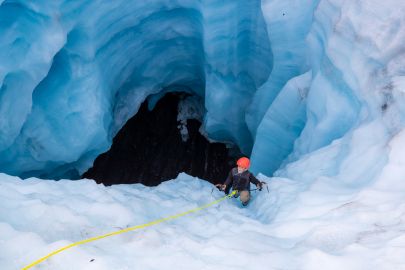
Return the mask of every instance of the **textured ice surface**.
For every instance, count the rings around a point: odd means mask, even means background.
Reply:
[[[360,190],[349,189],[338,179],[323,176],[312,182],[295,179],[258,177],[269,183],[270,192],[254,192],[250,206],[243,208],[236,199],[229,200],[203,211],[145,229],[108,238],[69,249],[42,263],[40,269],[265,269],[308,270],[322,269],[375,270],[401,269],[405,267],[403,253],[405,249],[405,186],[403,180],[405,176],[404,152],[399,149],[405,147],[405,133],[401,132],[390,143],[391,150],[377,180],[367,187]],[[175,180],[165,182],[157,187],[150,188],[139,184],[105,187],[86,180],[70,181],[46,181],[35,179],[22,180],[1,174],[0,188],[0,268],[5,269],[18,269],[60,247],[79,240],[140,224],[187,210],[209,202],[224,195],[216,191],[211,195],[212,185],[207,182],[182,174]],[[329,155],[326,151],[313,158],[320,162]],[[301,165],[307,165],[312,170],[310,161],[300,161]]]
[[[112,2],[98,1],[37,1],[3,1],[0,6],[0,105],[0,171],[23,176],[60,177],[76,177],[90,166],[97,155],[109,148],[112,138],[128,119],[136,113],[142,101],[150,95],[174,90],[190,92],[202,98],[207,112],[204,121],[205,131],[211,139],[237,143],[247,154],[252,149],[253,139],[243,118],[255,90],[267,79],[272,65],[269,41],[260,7],[260,1],[222,1],[216,0],[202,1],[181,0],[119,1]]]
[[[0,170],[14,175],[50,177],[76,177],[90,166],[97,155],[109,148],[112,138],[130,116],[136,113],[142,101],[150,96],[151,105],[167,91],[185,91],[200,97],[205,108],[203,132],[212,140],[236,143],[246,155],[252,154],[253,172],[271,174],[279,167],[331,144],[334,140],[352,136],[354,130],[375,121],[381,121],[385,142],[404,127],[404,32],[405,4],[397,1],[322,0],[290,1],[279,0],[231,1],[208,0],[202,1],[180,0],[124,1],[118,0],[113,3],[102,1],[38,1],[34,2],[2,1],[0,7],[0,113]],[[305,96],[299,104],[293,93],[304,93]],[[343,143],[341,148],[351,148]]]
[[[289,1],[277,0],[262,0],[262,6],[263,14],[266,20],[269,38],[271,42],[271,46],[273,57],[273,69],[269,77],[263,86],[256,92],[247,117],[247,122],[252,133],[256,135],[257,129],[270,106],[284,86],[288,81],[294,77],[304,73],[310,69],[310,62],[311,56],[308,52],[309,46],[306,41],[306,37],[311,28],[313,21],[313,14],[319,0],[293,0]]]
[[[194,97],[196,96],[190,96],[192,97],[187,97],[184,99],[180,100],[178,107],[178,113],[177,120],[179,123],[178,127],[180,131],[182,138],[183,141],[187,141],[189,137],[189,135],[187,125],[187,120],[192,119],[196,119],[200,121],[202,121],[205,111],[204,107],[201,102],[200,98]]]
[[[380,145],[387,145],[390,139],[404,128],[404,95],[405,57],[403,40],[405,40],[405,4],[397,1],[354,1],[332,0],[317,2],[307,1],[305,8],[298,8],[298,1],[263,1],[263,9],[269,28],[269,35],[273,49],[274,67],[268,81],[256,92],[251,111],[250,124],[253,128],[257,125],[256,139],[252,155],[254,171],[270,173],[274,171],[283,159],[283,164],[302,158],[307,159],[306,155],[317,155],[315,151],[329,145],[338,151],[332,159],[323,160],[330,167],[322,173],[334,175],[342,171],[343,160],[351,153],[357,153],[361,159],[366,147],[374,147],[374,142]],[[297,34],[307,31],[304,42],[299,44],[286,40],[281,33],[279,38],[283,49],[279,53],[288,60],[288,44],[308,48],[303,61],[285,65],[296,72],[305,62],[312,73],[304,105],[297,106],[295,98],[287,99],[288,92],[298,91],[303,87],[297,84],[295,78],[284,87],[280,84],[280,95],[270,98],[275,101],[264,111],[261,104],[268,103],[269,99],[262,92],[270,86],[274,88],[275,80],[271,80],[277,69],[277,53],[273,47],[278,39],[272,38],[270,26],[280,29],[284,24],[296,28]],[[288,126],[292,120],[291,115],[299,116],[300,106],[305,106],[305,125]],[[385,147],[375,161],[374,167],[384,162],[384,155],[389,148]],[[351,138],[361,133],[366,136],[354,144],[350,143]],[[304,18],[310,23],[310,28],[305,28],[305,23],[293,24],[297,20]],[[363,170],[371,170],[368,175],[370,182],[377,169],[364,167]],[[290,155],[286,160],[284,157],[292,147],[290,143],[295,137],[295,141]],[[269,16],[275,9],[286,15]],[[288,19],[289,12],[298,13],[294,18]],[[262,120],[258,123],[251,120],[262,116]],[[273,95],[275,91],[266,91],[267,95]],[[275,123],[280,123],[285,125],[275,128]],[[334,140],[340,140],[339,146],[335,144]],[[367,181],[365,178],[352,181]],[[361,168],[351,168],[359,172]]]
[[[44,269],[133,269],[135,265],[141,269],[262,269],[312,270],[317,269],[405,269],[405,186],[404,75],[405,5],[397,0],[376,1],[341,0],[299,1],[269,0],[261,2],[269,39],[264,43],[264,32],[249,30],[251,26],[263,23],[257,1],[228,1],[147,1],[148,4],[119,1],[107,4],[100,1],[79,5],[75,2],[30,3],[1,2],[0,48],[1,110],[1,169],[12,173],[44,175],[56,175],[85,168],[100,151],[108,146],[114,133],[148,95],[176,88],[194,92],[205,100],[205,129],[212,139],[234,141],[243,148],[252,149],[253,171],[269,174],[281,165],[274,178],[259,177],[269,183],[270,193],[253,194],[253,200],[247,208],[240,208],[236,201],[227,201],[218,207],[162,225],[66,251],[44,264]],[[3,269],[18,268],[61,246],[87,237],[146,222],[191,208],[212,200],[210,183],[183,176],[154,188],[147,188],[140,185],[105,187],[90,181],[42,181],[34,178],[26,181],[3,175],[0,184],[0,262]]]
[[[306,119],[306,109],[307,97],[311,80],[311,71],[294,78],[289,81],[278,95],[265,115],[258,128],[254,147],[252,153],[252,171],[259,171],[264,174],[270,175],[275,171],[292,151],[294,146],[294,142],[301,132],[305,125]]]

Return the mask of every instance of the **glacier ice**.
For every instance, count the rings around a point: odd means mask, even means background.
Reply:
[[[299,136],[306,123],[306,102],[312,74],[309,70],[307,73],[289,80],[274,101],[264,116],[258,128],[255,143],[252,152],[252,171],[259,171],[264,174],[270,175],[279,168],[282,163],[293,150],[294,142]],[[270,154],[271,158],[269,163]]]
[[[265,191],[252,193],[252,200],[248,207],[242,207],[236,199],[231,199],[200,212],[195,213],[155,226],[103,239],[66,250],[40,264],[43,269],[154,269],[188,269],[192,268],[217,269],[263,269],[312,270],[321,268],[329,270],[342,269],[358,270],[367,269],[389,270],[402,268],[405,264],[403,257],[405,220],[404,152],[400,150],[405,146],[405,133],[401,132],[391,143],[392,150],[388,155],[381,176],[372,184],[360,190],[352,189],[331,177],[324,176],[313,182],[281,177],[268,178],[259,174],[260,179],[268,182],[270,193]],[[218,191],[211,193],[212,184],[181,173],[177,179],[165,182],[156,187],[148,187],[138,184],[105,187],[89,180],[76,180],[45,181],[34,178],[24,180],[1,174],[0,204],[0,265],[5,269],[20,268],[56,249],[76,241],[141,224],[188,210],[212,201],[224,195]],[[329,153],[323,152],[312,158],[319,162],[327,157]],[[308,166],[309,162],[300,161]]]
[[[232,200],[211,209],[166,225],[82,247],[60,255],[46,264],[46,268],[70,269],[72,263],[77,268],[95,269],[130,268],[136,265],[143,269],[152,269],[158,255],[160,268],[253,269],[388,269],[404,269],[405,227],[405,133],[404,128],[405,50],[405,4],[394,0],[378,1],[343,0],[293,1],[276,0],[250,1],[155,1],[144,3],[117,1],[108,4],[98,1],[84,3],[55,1],[50,4],[1,1],[0,49],[1,115],[19,115],[1,118],[0,169],[12,174],[62,177],[71,176],[87,167],[101,150],[107,148],[113,135],[144,99],[176,89],[188,92],[203,99],[205,107],[204,130],[211,139],[237,143],[246,154],[251,151],[252,168],[255,173],[275,174],[272,179],[260,174],[259,178],[269,183],[270,193],[254,193],[252,203],[244,209]],[[6,268],[21,266],[65,244],[115,229],[142,223],[191,208],[213,199],[210,184],[184,175],[153,188],[136,185],[102,186],[90,181],[43,181],[33,178],[23,181],[7,175],[0,175],[0,263]],[[245,31],[235,31],[235,25]]]
[[[204,132],[213,140],[237,143],[244,152],[249,153],[253,143],[253,139],[243,118],[253,93],[267,78],[272,66],[270,44],[260,6],[260,1],[228,1],[154,0],[145,2],[116,1],[109,3],[102,1],[53,1],[51,5],[45,1],[34,2],[6,1],[1,4],[0,43],[0,84],[2,91],[2,115],[17,115],[17,117],[2,117],[0,140],[0,171],[24,177],[37,176],[44,178],[77,177],[90,167],[95,158],[110,147],[112,138],[128,119],[136,113],[141,103],[151,95],[175,90],[189,92],[202,98],[207,112],[204,118]],[[230,16],[223,16],[224,12],[229,12]]]
[[[307,16],[311,17],[311,24],[305,39],[305,45],[308,49],[306,57],[312,76],[305,102],[305,124],[300,132],[296,133],[293,147],[287,143],[293,139],[285,134],[292,129],[287,127],[277,129],[268,126],[278,122],[284,123],[284,119],[298,110],[293,99],[284,105],[280,106],[280,99],[287,95],[282,91],[291,91],[288,83],[280,91],[268,108],[264,112],[260,110],[256,117],[264,115],[257,128],[256,140],[260,139],[261,143],[254,146],[251,158],[256,161],[253,165],[256,172],[265,172],[269,174],[276,170],[281,161],[282,167],[275,175],[288,175],[288,164],[301,158],[310,159],[311,154],[317,155],[317,151],[328,151],[323,148],[330,145],[339,152],[325,161],[329,167],[322,173],[330,175],[335,175],[342,171],[342,165],[351,151],[361,153],[368,146],[373,147],[372,142],[382,145],[387,145],[391,138],[404,128],[403,99],[403,86],[398,78],[405,76],[403,61],[404,57],[402,40],[405,36],[404,23],[405,6],[391,0],[383,4],[377,1],[336,1],[317,1],[314,11]],[[350,144],[349,141],[358,133],[369,133],[374,135],[369,142]],[[380,156],[374,157],[376,166],[383,164],[387,149],[381,150]],[[277,1],[265,1],[264,7],[269,10],[281,4]],[[253,102],[251,106],[261,108],[257,102]],[[374,175],[370,172],[368,181],[372,181]],[[259,90],[256,94],[261,101],[262,96]],[[288,10],[293,10],[294,5],[290,5]],[[272,149],[271,153],[261,149]],[[260,125],[270,127],[260,129]],[[277,55],[273,49],[274,60]],[[261,88],[267,87],[267,81]],[[364,170],[371,170],[364,165]],[[356,179],[360,182],[368,180]],[[292,84],[297,79],[292,78]],[[287,170],[282,169],[287,164]],[[281,106],[285,112],[280,111]],[[308,4],[314,3],[308,0]],[[279,115],[280,119],[274,119]],[[271,39],[272,44],[276,41]],[[375,169],[374,173],[380,170]],[[300,172],[305,175],[305,171]]]
[[[273,69],[268,79],[258,90],[255,94],[246,117],[247,123],[253,135],[256,135],[257,129],[269,107],[287,82],[294,77],[302,74],[306,72],[310,69],[310,61],[311,57],[308,53],[309,47],[305,39],[312,26],[314,10],[319,2],[319,0],[308,0],[304,1],[298,0],[287,1],[275,0],[264,0],[262,3],[263,14],[266,22],[270,40],[273,58]]]
[[[309,0],[304,2],[275,0],[257,1],[179,1],[155,0],[148,3],[120,1],[108,5],[102,1],[78,2],[55,1],[50,4],[43,2],[28,3],[16,1],[3,1],[0,7],[2,15],[0,49],[1,112],[4,117],[0,117],[0,171],[23,177],[36,176],[44,178],[77,178],[90,167],[96,156],[109,148],[113,137],[128,119],[136,113],[141,103],[148,98],[151,106],[166,92],[175,91],[187,92],[200,98],[205,108],[202,132],[211,140],[234,143],[247,155],[252,155],[254,172],[270,175],[278,169],[349,134],[362,124],[381,118],[389,135],[398,132],[403,125],[403,60],[403,6],[391,1],[386,3],[336,0],[331,1]],[[307,88],[303,103],[298,106],[288,92],[300,91]],[[305,87],[298,90],[297,80],[310,72],[311,76]],[[275,122],[284,125],[275,129]]]
[[[178,111],[177,120],[179,123],[178,127],[183,141],[187,141],[189,139],[189,135],[187,125],[187,120],[192,119],[196,119],[200,121],[202,121],[203,116],[205,112],[204,106],[202,106],[202,103],[199,98],[197,98],[194,96],[189,96],[179,101],[178,107]]]

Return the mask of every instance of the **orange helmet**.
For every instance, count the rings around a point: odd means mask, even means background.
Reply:
[[[243,157],[239,159],[238,158],[237,165],[237,166],[247,169],[248,169],[250,165],[250,161],[247,157]]]

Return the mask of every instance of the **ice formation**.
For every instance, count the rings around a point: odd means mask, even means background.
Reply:
[[[237,143],[246,152],[250,151],[253,141],[244,119],[244,114],[257,87],[267,79],[272,66],[270,44],[260,6],[260,1],[204,1],[178,0],[126,1],[120,0],[113,3],[102,1],[57,1],[47,2],[3,1],[0,7],[0,35],[0,83],[2,98],[1,114],[15,116],[0,118],[0,170],[13,175],[50,177],[54,178],[65,177],[75,178],[89,168],[96,157],[110,147],[112,138],[128,119],[136,113],[141,103],[150,95],[176,90],[187,91],[202,98],[207,112],[204,119],[204,130],[213,140]]]
[[[404,154],[400,147],[405,147],[405,133],[401,133],[390,145],[393,149],[380,178],[368,187],[356,192],[333,178],[324,177],[313,183],[277,177],[269,179],[260,174],[259,179],[269,182],[269,191],[255,192],[249,207],[243,208],[235,198],[200,212],[138,231],[130,232],[72,248],[56,255],[40,264],[38,269],[92,269],[96,270],[119,269],[261,269],[311,270],[319,269],[382,270],[402,269],[405,265],[403,254],[405,247],[405,215]],[[45,181],[34,178],[23,180],[1,174],[0,179],[0,240],[0,263],[3,269],[18,269],[61,247],[80,240],[148,222],[191,209],[219,198],[224,194],[217,191],[211,194],[212,184],[183,174],[176,179],[152,188],[139,184],[104,187],[88,180],[77,180]],[[319,153],[315,161],[320,161],[325,158],[325,153]],[[317,164],[307,169],[319,170]]]
[[[390,134],[397,132],[403,125],[401,105],[403,84],[403,25],[404,5],[396,2],[330,0],[286,1],[277,0],[255,1],[177,1],[155,0],[146,2],[115,1],[113,5],[102,1],[74,2],[65,1],[35,2],[3,1],[1,5],[0,75],[2,115],[14,116],[0,118],[0,169],[4,172],[24,177],[35,176],[58,178],[63,177],[76,178],[90,167],[96,156],[110,147],[112,138],[128,119],[137,112],[140,103],[148,97],[154,96],[154,102],[167,91],[186,91],[200,98],[205,108],[203,131],[210,140],[236,143],[245,154],[253,156],[253,172],[270,175],[282,165],[330,144],[334,140],[350,135],[353,130],[363,124],[378,119],[387,125],[386,130]]]
[[[17,1],[0,1],[0,112],[0,171],[22,176],[74,177],[88,168],[96,156],[110,145],[112,137],[128,118],[134,114],[142,101],[154,94],[161,95],[166,91],[181,90],[202,98],[205,106],[204,131],[210,139],[235,143],[247,154],[251,153],[253,172],[276,177],[259,177],[269,182],[270,194],[257,193],[248,208],[238,208],[236,201],[228,201],[219,207],[172,224],[113,239],[109,242],[77,249],[47,263],[49,268],[70,269],[66,261],[91,269],[131,268],[154,269],[158,253],[160,267],[187,269],[193,268],[220,269],[403,269],[405,242],[405,153],[405,93],[405,3],[394,0],[308,0],[218,1],[154,0],[150,1],[77,2],[63,1],[21,3]],[[89,181],[44,181],[33,179],[23,181],[2,174],[0,200],[1,262],[5,268],[20,266],[64,244],[119,227],[134,225],[210,201],[210,184],[183,175],[154,189],[136,185],[104,188]]]
[[[189,137],[189,135],[187,125],[187,120],[191,119],[195,119],[201,121],[203,116],[205,112],[205,110],[201,103],[200,99],[199,99],[195,97],[187,97],[184,99],[180,100],[178,107],[178,112],[177,121],[179,122],[179,126],[178,126],[183,141],[187,141]]]

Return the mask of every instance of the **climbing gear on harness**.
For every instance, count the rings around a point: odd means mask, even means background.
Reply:
[[[250,167],[250,161],[247,157],[243,157],[239,159],[238,158],[237,165],[237,166],[247,169]]]
[[[26,266],[21,269],[23,270],[28,270],[44,261],[49,258],[63,251],[73,247],[98,240],[108,237],[120,234],[127,232],[152,226],[157,224],[176,219],[189,214],[200,211],[207,208],[219,203],[222,201],[232,197],[237,191],[233,191],[232,193],[212,202],[208,203],[204,205],[190,210],[174,215],[164,218],[159,219],[148,223],[131,227],[117,231],[94,237],[82,240],[68,245],[58,249],[41,258]]]

